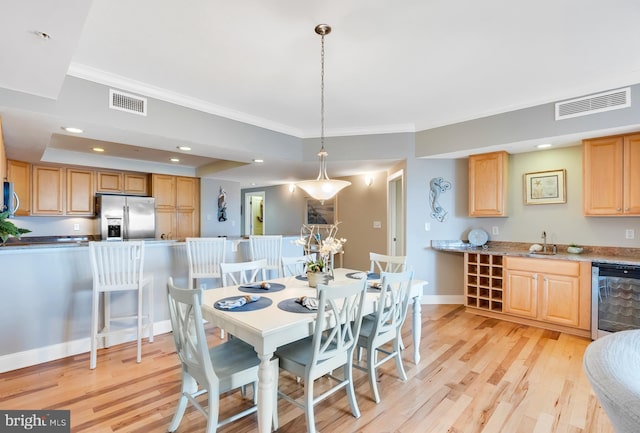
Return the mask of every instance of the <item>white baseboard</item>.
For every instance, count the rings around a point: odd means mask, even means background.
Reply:
[[[89,352],[90,350],[90,337],[67,342],[6,355],[0,356],[0,373],[18,369],[67,357]],[[124,333],[119,335],[117,334],[110,338],[111,345],[115,345],[135,340],[135,333]],[[154,323],[154,335],[159,335],[167,333],[171,331],[171,324],[169,319],[163,321]]]
[[[464,304],[464,295],[423,295],[421,298],[421,304]]]

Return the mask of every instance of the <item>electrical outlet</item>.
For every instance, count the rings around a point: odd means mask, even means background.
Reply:
[[[75,231],[79,231],[80,229],[80,225],[77,223],[76,222],[73,226],[73,230]]]
[[[431,229],[431,224],[429,222],[425,222],[425,231],[430,231]]]
[[[625,232],[625,238],[628,239],[635,239],[635,230],[633,229],[626,229]]]
[[[499,227],[497,226],[493,226],[492,229],[492,235],[499,235]]]

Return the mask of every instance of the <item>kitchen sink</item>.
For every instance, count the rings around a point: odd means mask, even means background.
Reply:
[[[555,255],[558,253],[551,251],[533,251],[535,252],[530,252],[531,255]]]

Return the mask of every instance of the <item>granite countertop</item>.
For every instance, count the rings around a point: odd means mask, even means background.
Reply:
[[[450,241],[444,240],[431,240],[431,248],[435,250],[461,253],[468,252],[472,252],[484,254],[527,257],[543,259],[553,259],[596,262],[613,263],[635,265],[640,265],[640,248],[627,248],[592,246],[584,246],[584,251],[580,254],[571,254],[567,252],[568,245],[557,245],[557,254],[537,254],[528,252],[532,243],[488,241],[483,247],[477,247],[463,241],[457,240]],[[552,245],[548,245],[548,250],[551,250]]]

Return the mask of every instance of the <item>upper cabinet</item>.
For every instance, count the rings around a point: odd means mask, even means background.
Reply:
[[[94,172],[90,170],[79,169],[75,168],[66,168],[66,215],[73,215],[94,216]]]
[[[18,208],[15,212],[15,216],[28,216],[31,212],[31,164],[21,161],[7,160],[7,180],[14,183],[14,192],[18,198],[19,202]]]
[[[640,170],[636,169],[640,166],[640,134],[624,135],[583,140],[583,198],[584,214],[588,216],[635,216],[640,215]]]
[[[98,171],[96,174],[96,192],[101,193],[125,194],[148,195],[148,175],[141,173],[128,173],[109,171]]]
[[[469,216],[476,217],[507,217],[506,210],[507,184],[508,182],[508,169],[509,153],[502,151],[483,154],[469,156]]]
[[[198,178],[157,174],[152,174],[152,193],[156,203],[156,238],[183,240],[187,237],[198,237],[200,221],[199,215],[200,197],[200,183]]]
[[[56,167],[32,165],[32,198],[31,215],[64,215],[64,210],[65,184],[64,179],[64,168]]]

